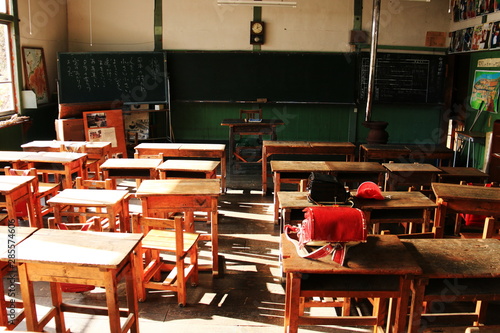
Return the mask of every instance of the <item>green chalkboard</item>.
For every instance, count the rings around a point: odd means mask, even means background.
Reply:
[[[163,103],[168,102],[168,84],[166,66],[166,56],[164,52],[84,52],[80,53],[58,53],[59,103],[68,103],[120,101],[126,103],[144,104]]]
[[[355,103],[356,56],[346,53],[269,52],[239,52],[167,51],[171,89],[171,100],[176,101],[254,101],[258,98],[266,98],[271,102],[341,103]]]

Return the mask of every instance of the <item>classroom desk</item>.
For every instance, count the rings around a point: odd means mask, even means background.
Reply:
[[[359,152],[360,156],[359,159],[360,161],[379,160],[385,161],[392,160],[406,160],[410,157],[411,150],[404,145],[384,144],[361,144]]]
[[[64,312],[90,313],[94,315],[105,315],[109,317],[110,332],[139,332],[138,303],[135,286],[136,280],[134,265],[138,264],[138,260],[134,255],[144,235],[129,233],[118,233],[86,232],[50,229],[39,229],[16,247],[16,262],[19,266],[19,276],[27,328],[28,331],[42,331],[50,319],[54,318],[57,332],[66,332]],[[107,307],[92,307],[87,305],[83,306],[63,303],[60,283],[69,283],[93,285],[105,288]],[[52,301],[52,307],[40,322],[37,316],[34,281],[43,281],[50,282]],[[118,283],[121,279],[125,280],[128,309],[119,309],[118,304]],[[3,253],[0,257],[2,261],[9,261],[7,253]],[[122,329],[120,321],[120,315],[127,317]]]
[[[86,167],[87,155],[86,153],[56,152],[36,152],[38,153],[33,153],[23,158],[23,161],[27,163],[29,168],[36,168],[38,173],[54,174],[58,174],[64,177],[62,184],[63,187],[68,189],[73,187],[73,174],[77,174],[77,176],[87,179],[87,171]]]
[[[428,232],[430,220],[433,211],[437,208],[437,204],[422,193],[417,191],[410,192],[398,191],[388,191],[381,194],[387,199],[383,200],[364,199],[355,197],[356,192],[352,192],[353,195],[354,207],[361,209],[365,213],[367,225],[372,228],[372,233],[376,234],[380,233],[380,224],[385,223],[408,223],[409,227],[406,233],[414,233],[414,224],[421,224],[422,228],[421,232]]]
[[[421,144],[407,144],[404,146],[410,150],[410,155],[409,157],[412,162],[424,163],[427,161],[436,160],[438,161],[437,165],[442,166],[444,161],[447,161],[447,165],[450,166],[453,159],[454,154],[453,150],[445,146],[437,144],[427,144],[423,143]]]
[[[22,303],[15,300],[19,296],[16,292],[17,287],[11,279],[7,276],[15,266],[16,258],[11,258],[11,261],[0,261],[0,277],[2,281],[5,279],[10,282],[7,287],[8,293],[5,295],[4,283],[0,283],[0,326],[6,327],[9,330],[13,330],[25,317],[23,309],[16,316],[14,310],[16,308],[22,308]],[[14,247],[28,237],[37,230],[37,228],[27,227],[20,227],[10,224],[7,226],[0,226],[0,252],[7,252],[7,254],[15,254],[16,248]]]
[[[277,193],[281,191],[281,184],[288,183],[299,184],[301,180],[307,179],[311,172],[318,172],[332,174],[336,176],[340,181],[348,183],[359,181],[375,180],[381,187],[383,184],[383,176],[386,170],[383,166],[376,162],[343,162],[321,161],[284,161],[274,160],[270,162],[273,175],[274,192],[274,215],[275,223],[278,223],[279,213],[279,206],[277,197]]]
[[[283,121],[279,119],[263,119],[259,122],[249,122],[245,119],[224,119],[221,123],[222,126],[229,126],[229,157],[232,162],[233,155],[241,160],[246,161],[235,153],[235,137],[245,135],[256,135],[254,136],[270,135],[272,141],[277,140],[276,127],[280,125],[284,125]]]
[[[469,167],[440,167],[441,171],[438,175],[438,182],[449,183],[454,183],[458,184],[462,181],[478,184],[479,183],[485,183],[487,182],[489,175],[475,168]]]
[[[88,159],[95,159],[99,160],[101,165],[110,156],[111,150],[111,142],[98,142],[76,141],[69,141],[47,140],[35,140],[22,145],[21,144],[22,151],[33,152],[60,152],[61,146],[62,144],[69,148],[73,147],[77,148],[81,146],[85,146],[86,152],[88,156]]]
[[[158,155],[159,153],[163,154],[164,159],[168,159],[168,157],[183,158],[205,158],[218,159],[220,160],[221,174],[221,189],[225,194],[226,188],[226,159],[225,144],[219,144],[171,143],[141,143],[135,147],[135,151],[140,155]]]
[[[397,303],[395,317],[388,317],[388,332],[403,332],[405,327],[410,290],[410,284],[413,276],[421,274],[421,270],[414,259],[395,235],[376,235],[368,236],[366,243],[362,243],[350,248],[346,256],[346,265],[342,266],[332,261],[329,256],[316,260],[308,260],[299,256],[294,245],[282,233],[281,238],[281,249],[283,265],[283,270],[286,275],[285,314],[284,324],[285,332],[296,333],[299,325],[334,325],[373,326],[375,333],[385,319],[383,311],[386,299],[391,298],[396,299]],[[340,317],[324,317],[302,316],[300,312],[301,298],[319,297],[324,297],[367,298],[374,298],[374,310],[372,316]],[[305,307],[314,307],[314,303],[305,301]]]
[[[100,167],[104,179],[153,179],[157,178],[157,172],[156,168],[164,161],[160,159],[120,158],[112,158],[105,161]]]
[[[423,143],[421,144],[364,144],[360,145],[360,161],[377,160],[388,161],[393,160],[403,162],[414,162],[423,163],[427,161],[437,160],[437,165],[441,166],[444,161],[448,161],[448,165],[450,165],[454,155],[454,151],[442,145],[436,144],[427,144]]]
[[[220,161],[202,160],[180,160],[172,159],[166,161],[161,164],[156,168],[159,174],[159,179],[176,178],[197,178],[216,179],[216,170],[220,164]]]
[[[432,183],[431,186],[436,198],[436,202],[438,206],[436,210],[435,221],[435,226],[438,227],[438,237],[442,239],[446,214],[451,213],[465,213],[489,216],[499,217],[500,213],[500,187],[494,187],[472,186],[442,183]],[[494,223],[486,224],[483,233],[483,237],[490,237],[493,233],[493,227]]]
[[[4,173],[3,172],[5,166],[10,166],[15,169],[22,169],[24,164],[23,160],[26,156],[31,155],[29,152],[17,151],[0,151],[0,172]]]
[[[381,163],[388,171],[386,174],[386,185],[385,189],[389,191],[394,191],[402,188],[406,190],[410,187],[414,186],[418,189],[423,186],[428,187],[432,182],[436,180],[437,176],[441,171],[440,169],[430,164],[422,163]]]
[[[307,196],[309,192],[285,191],[277,192],[277,201],[274,205],[278,207],[278,221],[280,228],[280,232],[283,232],[283,227],[288,224],[296,222],[300,222],[304,219],[304,215],[303,210],[307,207],[311,207],[316,205],[308,201]]]
[[[194,212],[199,211],[208,212],[211,224],[211,233],[201,235],[200,240],[210,240],[212,247],[212,263],[211,268],[213,276],[219,275],[218,246],[218,198],[220,194],[220,181],[217,179],[187,179],[144,180],[137,190],[136,195],[141,201],[143,215],[150,217],[163,217],[169,213],[182,211],[184,214],[186,230],[194,232]]]
[[[17,222],[16,205],[25,202],[27,206],[30,227],[42,227],[42,221],[40,216],[37,216],[36,212],[35,205],[40,204],[35,201],[35,196],[33,192],[33,182],[36,178],[33,176],[0,176],[0,207],[5,207],[7,211],[8,217],[11,220]]]
[[[82,222],[85,222],[86,218],[95,216],[109,219],[109,231],[113,232],[117,230],[117,215],[120,226],[120,232],[126,232],[130,231],[128,200],[128,191],[124,190],[65,189],[46,202],[54,208],[54,216],[57,221],[62,221],[62,216],[82,217]],[[88,210],[92,208],[101,209],[100,211]]]
[[[279,215],[279,201],[277,197],[278,192],[280,192],[282,183],[288,183],[299,184],[301,180],[308,178],[311,172],[329,173],[330,170],[326,162],[320,161],[271,161],[270,163],[273,176],[274,192],[273,190],[274,204],[274,219],[275,223],[278,223]]]
[[[320,155],[331,155],[329,156],[341,155],[345,156],[346,161],[354,161],[355,157],[355,152],[356,146],[349,142],[321,142],[299,141],[275,141],[263,140],[262,159],[262,189],[263,195],[267,195],[267,161],[270,156],[279,154],[280,155],[293,155],[297,154]]]
[[[416,276],[412,284],[412,300],[409,324],[409,333],[421,332],[423,328],[429,329],[430,325],[447,325],[451,322],[458,326],[470,326],[473,322],[480,325],[484,323],[486,313],[487,301],[500,301],[500,242],[495,239],[403,239],[403,243],[422,269],[422,274]],[[475,312],[445,313],[440,313],[443,309],[443,303],[469,301],[476,302]],[[423,313],[423,301],[431,302],[430,311]]]

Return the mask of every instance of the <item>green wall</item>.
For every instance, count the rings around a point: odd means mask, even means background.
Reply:
[[[278,139],[283,140],[350,141],[356,143],[365,143],[368,130],[361,125],[364,120],[364,107],[359,110],[352,105],[283,104],[262,104],[263,117],[283,120],[285,125],[278,128]],[[228,127],[219,125],[224,118],[239,118],[239,109],[255,108],[259,105],[230,103],[173,103],[171,112],[174,135],[177,142],[197,140],[220,141],[228,141]],[[374,105],[372,113],[372,120],[381,120],[389,122],[387,129],[389,136],[389,143],[439,143],[439,135],[442,122],[440,106]]]

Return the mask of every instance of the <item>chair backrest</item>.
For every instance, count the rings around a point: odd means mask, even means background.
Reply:
[[[85,180],[81,177],[77,177],[75,180],[77,190],[78,189],[100,189],[115,190],[116,188],[116,183],[113,179],[97,180]]]
[[[146,217],[139,213],[132,213],[131,216],[132,228],[132,232],[137,233],[142,233],[146,235],[150,230],[155,229],[168,229],[183,230],[183,218],[180,216],[176,216],[172,219],[168,218],[164,218]]]
[[[262,119],[262,109],[254,109],[250,110],[246,109],[240,109],[240,119]]]
[[[34,176],[35,178],[32,184],[33,184],[33,188],[32,189],[34,193],[37,193],[39,189],[38,176],[37,171],[35,168],[25,169],[14,169],[8,166],[4,167],[4,173],[5,175],[16,176]]]

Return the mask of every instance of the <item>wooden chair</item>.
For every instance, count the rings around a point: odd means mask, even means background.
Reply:
[[[141,254],[139,258],[144,257],[145,262],[143,267],[138,267],[137,276],[142,277],[137,289],[139,301],[145,301],[146,297],[146,289],[169,290],[177,292],[178,302],[179,306],[183,307],[186,303],[186,298],[187,294],[186,289],[187,282],[191,280],[191,285],[196,286],[198,282],[198,249],[197,244],[200,234],[187,232],[183,232],[183,218],[176,215],[173,219],[153,218],[145,217],[140,214],[132,214],[132,232],[137,233],[143,232],[145,236],[142,240]],[[175,260],[168,264],[160,254],[161,252],[175,255]],[[163,281],[160,280],[161,271],[171,271]],[[186,261],[189,256],[189,262]]]
[[[60,190],[61,183],[50,183],[40,182],[38,178],[37,170],[35,168],[27,169],[14,169],[10,167],[5,167],[4,169],[5,175],[22,176],[35,176],[35,180],[33,184],[33,188],[32,190],[35,196],[35,212],[40,223],[42,223],[42,217],[52,212],[52,208],[46,203],[48,199],[56,195]],[[19,210],[20,216],[18,217],[24,217],[28,213],[24,212],[24,208]]]
[[[87,158],[86,165],[86,173],[88,179],[96,179],[96,180],[100,179],[100,172],[99,168],[100,164],[100,159],[95,159]],[[67,145],[63,143],[60,146],[60,152],[64,152],[87,153],[87,148],[84,144],[78,145]]]
[[[86,180],[81,177],[77,177],[75,180],[75,185],[76,189],[100,189],[115,190],[116,188],[116,183],[114,179],[96,180]]]
[[[255,137],[255,135],[241,133],[239,140],[236,141],[235,146],[234,154],[236,158],[242,162],[246,163],[250,161],[249,157],[244,157],[244,150],[252,151],[256,156],[261,156],[262,135]],[[250,119],[262,119],[262,109],[251,109],[253,110],[245,109],[240,109],[240,119],[244,119],[248,121]]]

